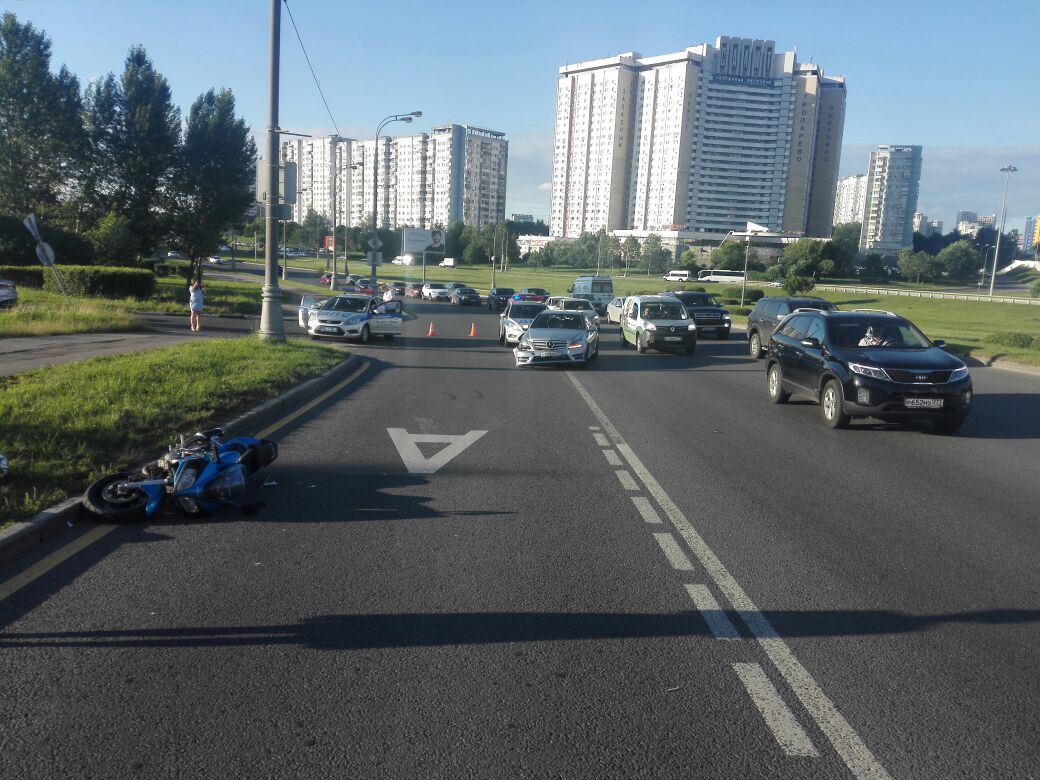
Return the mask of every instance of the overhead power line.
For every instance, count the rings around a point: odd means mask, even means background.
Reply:
[[[337,135],[340,135],[339,128],[332,115],[331,111],[327,102],[303,41],[289,7],[288,0],[283,0],[287,12],[299,42],[313,79]]]

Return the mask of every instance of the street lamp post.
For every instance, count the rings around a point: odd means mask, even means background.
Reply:
[[[285,340],[285,331],[281,308],[282,297],[276,273],[277,237],[277,222],[279,182],[279,137],[278,123],[280,56],[280,0],[271,0],[269,48],[270,63],[269,76],[269,117],[266,131],[267,153],[267,187],[268,197],[265,209],[265,281],[262,293],[262,307],[259,330],[261,338],[271,341],[280,342]]]
[[[422,116],[422,111],[414,111],[407,114],[396,114],[385,117],[379,124],[375,135],[373,161],[373,213],[372,244],[377,244],[378,240],[378,146],[380,133],[384,126],[395,121],[410,123],[416,118]],[[375,280],[377,276],[376,267],[376,246],[370,246],[370,260],[371,279]]]
[[[994,255],[992,271],[990,282],[989,297],[993,298],[996,271],[998,262],[1001,237],[1005,227],[1006,211],[1007,192],[1010,175],[1018,170],[1014,165],[1009,164],[1001,168],[1000,171],[1005,174],[1005,184],[1002,203],[1000,227],[997,233]]]

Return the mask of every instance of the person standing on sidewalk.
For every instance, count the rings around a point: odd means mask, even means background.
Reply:
[[[189,289],[189,298],[190,324],[191,330],[196,332],[200,330],[200,316],[203,310],[204,289],[201,279],[195,279]]]

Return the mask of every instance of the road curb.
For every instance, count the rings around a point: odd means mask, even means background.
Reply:
[[[76,496],[43,510],[28,520],[16,523],[0,532],[0,564],[12,560],[38,544],[52,537],[68,524],[80,518],[81,498]],[[357,362],[357,357],[351,353],[345,359],[322,374],[287,390],[278,396],[259,405],[221,426],[230,435],[247,435],[262,420],[308,401],[347,375]]]

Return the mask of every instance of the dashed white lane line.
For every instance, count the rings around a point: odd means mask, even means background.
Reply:
[[[785,754],[792,756],[811,757],[818,758],[819,754],[808,735],[799,723],[761,667],[756,663],[734,663],[733,668]]]
[[[610,449],[601,450],[609,464],[613,466],[621,466],[622,462],[620,458],[614,450]]]
[[[706,586],[701,584],[686,584],[685,587],[691,599],[715,637],[721,639],[739,639],[740,635],[725,613],[720,607],[714,596]]]
[[[601,447],[608,447],[609,443],[606,437],[602,433],[594,432],[593,435],[597,445]]]
[[[592,431],[598,431],[600,430],[599,426],[588,426],[589,430]]]
[[[663,510],[711,578],[737,611],[770,660],[794,691],[800,701],[855,777],[887,780],[890,776],[860,737],[781,638],[689,521],[635,454],[578,379],[570,372],[567,376],[618,450]]]
[[[633,478],[630,472],[622,469],[623,470],[615,470],[615,473],[625,490],[632,491],[639,491],[640,489],[638,485]]]
[[[645,522],[653,524],[661,524],[662,520],[648,499],[642,496],[632,496],[631,499],[643,518]]]
[[[686,554],[680,547],[671,533],[663,532],[653,533],[654,537],[673,569],[680,571],[693,571],[693,565]]]

